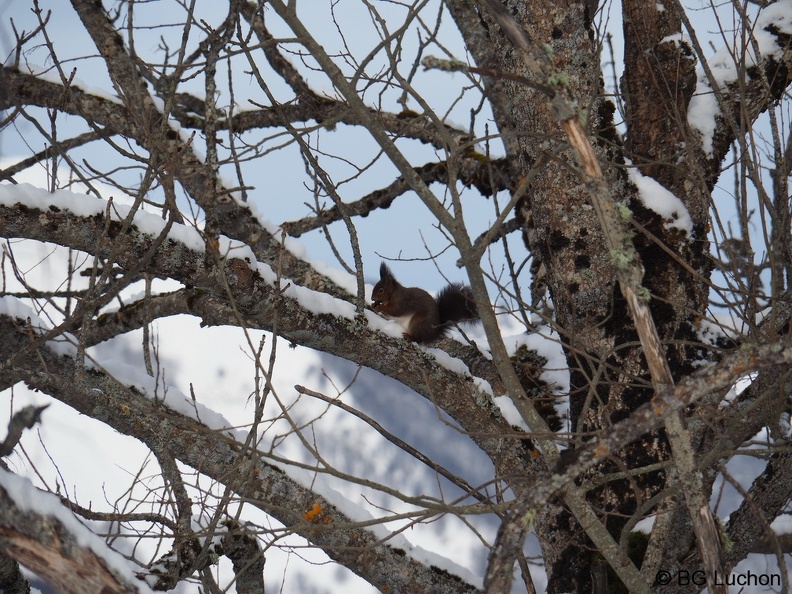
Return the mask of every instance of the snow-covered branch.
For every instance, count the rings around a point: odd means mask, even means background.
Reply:
[[[86,592],[110,592],[118,594],[151,594],[151,589],[135,578],[131,568],[119,554],[109,549],[101,539],[76,520],[55,495],[39,491],[27,480],[0,470],[0,535],[5,553],[54,585],[65,594],[82,594]]]
[[[246,247],[229,242],[223,253],[228,257],[215,269],[208,268],[201,237],[196,231],[177,224],[172,227],[167,241],[149,256],[146,271],[155,276],[170,278],[199,289],[192,297],[184,296],[191,313],[200,314],[205,325],[229,325],[272,330],[277,326],[278,333],[294,342],[343,357],[397,379],[434,402],[459,423],[481,447],[500,462],[504,475],[519,476],[535,463],[519,444],[521,438],[503,418],[489,396],[489,387],[473,381],[466,369],[439,351],[433,356],[414,345],[396,343],[376,330],[382,328],[398,336],[402,332],[367,311],[368,327],[356,325],[352,305],[292,284],[286,279],[280,280],[281,289],[272,284],[276,280],[268,266],[255,263]],[[152,235],[162,232],[164,221],[152,215],[136,213],[129,234],[119,235],[120,223],[105,220],[105,202],[63,191],[53,195],[30,188],[15,191],[0,186],[0,236],[29,238],[44,241],[56,240],[62,245],[103,257],[115,253],[117,265],[124,268],[137,266],[150,247]],[[51,236],[52,228],[59,229],[58,239]]]
[[[218,426],[208,426],[185,414],[193,406],[185,401],[176,409],[169,407],[171,403],[178,405],[180,397],[172,396],[164,404],[132,387],[126,386],[101,370],[83,370],[75,377],[74,359],[56,354],[45,346],[0,370],[0,378],[12,377],[53,396],[77,410],[145,443],[155,451],[161,451],[225,485],[246,501],[277,519],[290,532],[297,533],[325,551],[329,557],[344,565],[373,584],[383,584],[406,593],[423,593],[430,583],[440,593],[476,592],[476,588],[466,583],[460,578],[434,567],[423,566],[397,545],[384,543],[373,533],[357,525],[360,519],[351,518],[319,494],[304,486],[267,460],[266,456],[253,449],[247,449],[234,432],[224,428],[219,420],[213,421]],[[26,352],[31,340],[25,327],[7,316],[0,316],[0,333],[4,338],[1,354],[6,360],[12,352]],[[202,419],[212,415],[206,410]]]

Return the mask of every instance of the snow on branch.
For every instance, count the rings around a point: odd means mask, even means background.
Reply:
[[[148,586],[138,580],[125,559],[106,545],[104,541],[77,520],[71,512],[64,507],[57,496],[38,490],[27,480],[0,469],[0,536],[3,541],[5,553],[67,594],[82,594],[86,592],[104,592],[122,594],[143,594],[152,592]]]
[[[702,149],[710,156],[716,151],[715,141],[722,118],[724,105],[718,97],[722,91],[734,88],[736,100],[748,100],[751,94],[750,87],[760,84],[759,77],[751,77],[743,83],[747,89],[737,83],[749,68],[765,67],[768,60],[780,65],[786,62],[786,72],[778,72],[785,79],[789,79],[790,54],[787,41],[792,32],[792,0],[781,0],[762,9],[754,23],[746,23],[746,31],[750,31],[761,56],[756,55],[750,43],[743,49],[727,46],[720,49],[706,61],[707,68],[699,72],[697,88],[688,108],[688,123],[701,134]],[[767,107],[763,102],[754,109],[747,110],[753,118]],[[739,56],[746,61],[741,64],[735,56]],[[744,99],[740,99],[740,90],[744,93]],[[733,130],[731,134],[737,134],[739,130]],[[771,80],[778,77],[767,76]],[[786,84],[778,86],[781,90]],[[705,56],[699,55],[701,61]],[[724,146],[728,148],[729,141]]]
[[[324,550],[328,556],[372,583],[408,594],[425,592],[430,586],[439,594],[462,594],[478,590],[457,576],[433,566],[425,566],[409,555],[409,551],[384,544],[381,536],[360,526],[355,518],[349,516],[320,494],[311,490],[268,461],[263,453],[246,448],[233,431],[215,430],[121,383],[115,378],[101,371],[87,370],[75,377],[73,359],[59,356],[46,347],[29,353],[30,334],[9,316],[0,316],[0,334],[3,338],[0,354],[6,360],[12,351],[26,354],[0,371],[0,380],[12,375],[14,379],[49,394],[80,412],[104,423],[121,433],[138,439],[154,450],[163,452],[226,486],[247,502],[275,518],[290,531],[300,535]]]
[[[53,242],[105,258],[111,257],[124,269],[138,267],[145,256],[148,260],[145,271],[153,275],[173,279],[183,284],[202,289],[190,302],[190,312],[199,313],[204,324],[242,326],[272,331],[276,320],[279,334],[300,344],[351,360],[398,379],[408,387],[433,400],[474,435],[511,433],[510,427],[497,412],[488,394],[470,381],[470,374],[442,368],[445,362],[414,345],[402,345],[396,350],[392,341],[376,330],[399,334],[395,324],[383,320],[371,312],[366,312],[367,328],[355,322],[351,304],[295,284],[287,279],[279,279],[267,265],[253,261],[243,247],[226,252],[235,258],[212,268],[208,265],[204,250],[181,242],[173,224],[168,240],[148,255],[154,223],[146,216],[135,213],[134,223],[140,215],[149,233],[142,233],[134,226],[125,234],[105,220],[102,201],[67,192],[55,194],[64,198],[59,207],[50,202],[46,191],[27,188],[28,198],[6,197],[0,203],[0,236],[32,239]],[[481,438],[481,446],[486,450],[494,447]],[[72,210],[85,213],[83,217],[74,215]],[[109,232],[108,241],[98,241]],[[58,228],[57,238],[53,237],[53,228]],[[383,348],[371,348],[380,342]],[[0,186],[0,197],[5,186]]]

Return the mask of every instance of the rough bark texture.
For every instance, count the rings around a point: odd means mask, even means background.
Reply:
[[[205,425],[174,412],[101,372],[80,372],[69,358],[59,357],[45,348],[33,350],[25,324],[2,316],[5,335],[17,339],[4,344],[2,355],[6,360],[11,353],[26,353],[3,371],[4,380],[9,374],[35,388],[47,392],[79,411],[103,422],[120,432],[138,438],[156,451],[166,452],[176,459],[229,486],[247,501],[271,515],[287,527],[323,548],[327,554],[378,587],[422,594],[430,585],[438,592],[456,593],[477,591],[458,577],[433,567],[425,567],[395,548],[381,544],[373,534],[361,528],[326,500],[297,483],[255,451],[242,449],[242,443],[218,430],[209,430]],[[49,557],[38,563],[34,543],[17,539],[11,531],[3,534],[10,554],[38,572]],[[53,574],[77,575],[82,559],[71,570],[54,565]],[[82,378],[77,389],[70,378],[79,371]],[[6,525],[16,527],[14,517],[9,517]],[[59,554],[51,557],[53,563],[59,559]],[[95,567],[92,560],[85,568]]]
[[[4,553],[0,553],[0,589],[6,594],[30,594],[30,584],[21,573],[19,565],[16,561]]]
[[[652,3],[624,2],[625,71],[622,83],[628,130],[624,148],[642,173],[652,177],[681,198],[693,220],[691,237],[665,225],[660,216],[643,206],[617,166],[624,163],[617,134],[613,130],[613,107],[600,96],[599,51],[590,30],[590,3],[506,2],[509,11],[534,41],[549,44],[554,72],[567,75],[569,92],[587,111],[588,120],[613,200],[629,205],[637,232],[635,243],[645,270],[645,286],[652,295],[651,309],[675,379],[692,371],[691,361],[701,357],[695,326],[708,305],[710,263],[708,239],[710,187],[718,163],[701,160],[687,122],[687,106],[695,87],[695,59],[690,45],[665,39],[682,31],[682,22],[674,10],[658,10]],[[539,253],[559,324],[565,340],[572,377],[571,404],[573,426],[582,431],[601,431],[647,401],[653,392],[639,384],[648,379],[642,349],[625,345],[637,343],[634,323],[627,314],[627,306],[616,289],[614,265],[592,207],[577,177],[553,161],[533,185],[519,212],[526,225],[526,239],[536,258]],[[546,99],[526,85],[485,79],[498,124],[503,133],[520,132],[516,141],[506,142],[507,153],[527,174],[529,164],[562,140]],[[546,508],[536,527],[543,540],[552,591],[586,591],[592,589],[589,544],[564,510]],[[479,67],[517,74],[536,81],[510,46],[503,31],[485,13],[477,23],[465,3],[447,2]],[[623,522],[635,509],[634,493],[640,492],[639,500],[650,498],[663,484],[664,472],[639,476],[636,482],[613,483],[594,495],[616,534]],[[629,467],[638,467],[668,458],[669,453],[662,437],[652,434],[622,454]]]
[[[0,486],[0,544],[7,555],[32,570],[66,594],[82,594],[86,591],[109,594],[133,594],[140,591],[136,585],[127,583],[116,575],[103,559],[86,546],[59,521],[53,517],[37,515],[20,508],[16,501]]]

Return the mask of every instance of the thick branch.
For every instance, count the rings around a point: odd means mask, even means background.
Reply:
[[[30,594],[31,590],[29,581],[22,575],[18,562],[13,559],[4,553],[0,551],[0,590],[6,594]]]
[[[490,161],[480,155],[458,158],[454,161],[458,166],[454,178],[469,187],[473,186],[485,196],[490,196],[497,192],[511,187],[511,178],[508,168],[508,162],[504,159]],[[411,190],[411,186],[402,176],[386,187],[377,190],[354,202],[345,205],[346,210],[350,216],[366,216],[377,208],[388,209],[395,198]],[[342,219],[337,205],[320,212],[317,216],[307,217],[298,221],[285,223],[281,226],[290,236],[298,237],[304,233]],[[446,162],[427,164],[414,169],[425,184],[437,183],[446,184],[450,182]]]
[[[40,514],[24,507],[11,494],[3,483],[8,479],[13,479],[17,482],[25,481],[0,470],[3,481],[0,485],[0,541],[6,554],[56,586],[60,591],[69,594],[82,594],[86,592],[105,592],[117,594],[137,594],[150,591],[145,585],[132,583],[122,577],[102,558],[97,555],[91,546],[85,543],[85,534],[75,535],[69,527],[53,516]],[[107,546],[101,543],[102,549]]]
[[[231,560],[234,569],[236,590],[238,594],[262,594],[264,590],[264,584],[263,573],[265,562],[264,554],[258,541],[253,534],[248,533],[243,526],[233,520],[229,520],[226,526],[229,530],[222,540],[224,554]]]
[[[393,340],[380,333],[357,325],[350,319],[313,312],[265,281],[242,260],[228,260],[220,270],[207,269],[205,253],[193,251],[177,241],[168,241],[153,254],[147,271],[151,274],[176,280],[186,285],[201,288],[186,290],[183,297],[190,311],[200,316],[206,325],[226,325],[273,330],[292,341],[345,358],[395,378],[446,411],[496,463],[500,476],[527,477],[538,465],[520,443],[527,435],[512,429],[486,394],[482,393],[469,379],[439,367],[433,357],[415,345]],[[123,268],[134,266],[148,247],[150,238],[133,228],[127,235],[119,235],[117,224],[105,222],[104,215],[81,218],[66,211],[44,212],[31,208],[0,206],[0,236],[52,241],[51,229],[58,228],[60,244],[106,258],[107,253],[95,253],[98,239],[107,228],[111,240],[102,244],[111,244],[119,257],[115,263]],[[174,307],[179,308],[182,295],[173,295]],[[230,290],[237,312],[232,308],[227,290]],[[519,481],[515,478],[512,485],[518,487]]]
[[[378,538],[358,525],[319,495],[300,485],[267,461],[260,452],[245,449],[242,443],[220,430],[213,430],[117,382],[99,371],[83,370],[75,380],[74,362],[43,348],[17,362],[13,370],[6,367],[0,371],[0,379],[11,373],[32,387],[48,393],[77,410],[145,443],[153,450],[162,451],[232,489],[242,498],[275,518],[290,530],[299,534],[323,549],[329,556],[373,584],[407,593],[422,593],[431,587],[438,593],[476,592],[474,588],[457,577],[432,567],[427,568],[397,549],[380,543]],[[5,336],[0,350],[3,360],[12,352],[19,352],[29,344],[31,338],[23,325],[3,315],[0,319],[0,335]]]

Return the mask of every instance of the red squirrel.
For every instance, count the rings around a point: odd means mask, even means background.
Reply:
[[[436,299],[423,289],[415,287],[405,287],[398,283],[387,265],[383,262],[380,268],[380,281],[374,286],[372,309],[388,318],[398,321],[405,330],[403,338],[420,343],[431,342],[444,336],[453,323],[474,321],[479,319],[471,287],[457,283],[450,284],[439,293]]]

